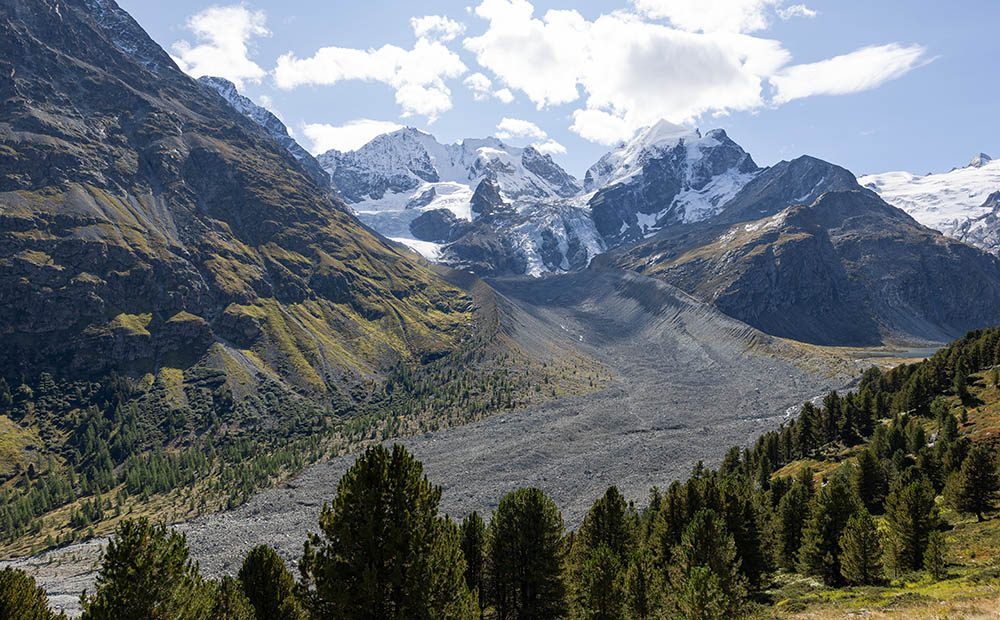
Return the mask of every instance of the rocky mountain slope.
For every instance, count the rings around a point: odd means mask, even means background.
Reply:
[[[956,168],[948,172],[921,176],[901,171],[862,176],[858,179],[860,184],[875,191],[888,202],[904,210],[921,223],[945,234],[976,245],[995,254],[1000,253],[1000,245],[996,240],[999,230],[985,230],[987,220],[982,219],[992,211],[994,205],[986,203],[992,193],[1000,191],[1000,161],[992,160],[987,154],[979,153],[964,167]],[[971,221],[981,220],[975,227],[978,232],[970,234]]]
[[[933,231],[855,183],[847,170],[806,157],[773,166],[749,183],[715,219],[704,224],[672,227],[646,242],[614,252],[600,261],[658,277],[770,334],[818,344],[869,345],[891,338],[943,341],[971,329],[1000,322],[1000,262],[995,257]]]
[[[5,375],[47,369],[60,374],[97,373],[122,366],[154,373],[166,365],[204,359],[246,386],[269,376],[302,393],[317,396],[346,389],[397,360],[433,359],[453,350],[474,324],[470,297],[365,229],[351,215],[286,147],[208,88],[186,76],[113,0],[12,0],[0,6],[0,69],[7,78],[0,85],[3,113],[0,117],[0,367]]]
[[[265,129],[270,136],[296,158],[318,185],[325,186],[330,182],[327,174],[311,154],[302,147],[289,133],[288,129],[278,117],[267,109],[256,104],[248,98],[240,94],[233,83],[223,78],[208,76],[202,76],[198,81],[214,90],[236,110]]]

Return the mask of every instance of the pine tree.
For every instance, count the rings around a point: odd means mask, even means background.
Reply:
[[[231,577],[227,576],[222,578],[216,587],[213,597],[215,601],[207,620],[256,620],[254,609],[238,581]]]
[[[747,583],[740,570],[735,543],[732,534],[727,531],[723,520],[712,510],[706,508],[698,511],[685,529],[680,544],[674,553],[675,561],[669,571],[673,605],[681,617],[711,619],[736,617],[742,614],[747,593]]]
[[[777,536],[776,554],[779,564],[788,571],[794,570],[796,566],[798,553],[801,544],[803,528],[808,515],[810,494],[806,487],[800,482],[796,482],[791,488],[780,500],[775,515],[775,528]]]
[[[266,545],[259,545],[249,551],[238,573],[238,579],[242,585],[243,591],[253,607],[256,620],[298,620],[305,617],[294,595],[294,579],[281,558],[272,548]]]
[[[566,589],[562,569],[565,553],[563,542],[563,520],[554,502],[536,487],[514,491],[502,498],[487,531],[487,584],[488,600],[494,607],[498,620],[545,620],[562,617],[567,610]]]
[[[975,514],[979,522],[983,521],[985,513],[993,510],[1000,485],[994,456],[988,448],[980,445],[972,449],[962,463],[957,479],[957,484],[950,500],[956,509],[967,514]]]
[[[841,573],[847,583],[854,585],[870,585],[876,583],[879,577],[879,542],[874,521],[866,511],[861,510],[850,518],[839,541],[841,568]]]
[[[49,610],[47,597],[44,589],[36,584],[34,579],[22,571],[8,567],[0,571],[0,620],[54,620],[58,617]],[[61,613],[58,618],[66,618]]]
[[[464,519],[461,525],[462,542],[461,547],[466,563],[465,581],[469,590],[477,592],[478,602],[481,611],[485,606],[485,598],[486,594],[484,580],[485,558],[486,528],[484,523],[478,512],[474,511]]]
[[[837,475],[814,496],[810,506],[809,515],[804,526],[802,542],[799,553],[799,566],[804,573],[820,576],[828,584],[836,584],[841,580],[839,539],[851,516],[863,509],[860,501],[843,478]]]
[[[319,520],[322,535],[312,534],[306,543],[300,568],[313,620],[333,620],[373,619],[386,620],[432,617],[442,619],[471,619],[479,616],[474,597],[465,584],[465,562],[461,552],[458,528],[448,518],[437,515],[441,489],[431,485],[423,474],[423,466],[399,444],[391,449],[376,445],[363,453],[338,483],[336,495],[331,504],[324,505]]]
[[[573,572],[576,604],[585,617],[610,619],[621,615],[625,598],[624,573],[628,565],[628,559],[635,537],[636,517],[617,488],[612,486],[594,504],[585,517],[575,538],[574,562],[575,566]]]
[[[928,538],[928,545],[924,557],[924,567],[934,580],[940,580],[945,577],[946,567],[946,548],[944,536],[940,531],[935,530],[931,532]]]
[[[656,570],[653,555],[649,550],[642,546],[632,554],[625,579],[627,596],[626,600],[629,617],[638,620],[652,619],[661,606],[661,587],[660,572]]]
[[[196,565],[189,557],[189,550],[184,535],[167,529],[163,523],[154,525],[144,518],[137,520],[125,520],[119,524],[105,551],[99,571],[94,596],[82,598],[83,620],[118,620],[126,618],[197,620],[208,616],[212,608],[211,589],[199,576]]]
[[[875,513],[881,510],[886,491],[886,482],[885,475],[878,460],[872,452],[866,448],[860,452],[857,458],[851,479],[854,490],[868,511]]]
[[[937,518],[934,500],[935,495],[929,481],[918,475],[917,479],[909,480],[904,475],[894,483],[886,502],[886,519],[891,535],[898,541],[900,550],[900,560],[902,567],[912,570],[921,568],[929,534],[937,524]]]

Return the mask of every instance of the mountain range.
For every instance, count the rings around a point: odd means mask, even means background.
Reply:
[[[317,158],[338,191],[366,225],[435,261],[485,276],[540,275],[599,267],[631,270],[655,276],[767,333],[818,344],[872,345],[891,339],[942,341],[1000,319],[1000,268],[995,258],[956,241],[996,251],[998,195],[987,190],[1000,187],[1000,164],[981,153],[965,168],[921,178],[899,172],[857,178],[847,169],[807,156],[763,169],[720,128],[704,134],[660,121],[605,154],[579,181],[532,147],[516,148],[492,137],[443,146],[430,135],[410,127],[379,136],[353,153],[330,151]],[[976,299],[969,303],[970,290],[977,290]]]

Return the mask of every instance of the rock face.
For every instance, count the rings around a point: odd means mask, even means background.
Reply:
[[[313,156],[306,151],[296,140],[289,135],[287,127],[272,113],[265,108],[256,104],[248,98],[240,94],[233,83],[223,78],[204,76],[199,81],[214,90],[239,112],[265,129],[268,134],[298,160],[316,183],[322,186],[329,184],[329,177]]]
[[[715,215],[759,170],[750,156],[721,130],[712,131],[703,137],[696,131],[687,130],[662,121],[640,133],[636,139],[608,153],[588,171],[585,181],[586,188],[596,192],[588,202],[597,229],[610,247],[641,239],[664,227],[679,223],[703,221]]]
[[[983,215],[964,221],[953,229],[952,234],[959,240],[984,249],[995,255],[1000,255],[1000,191],[992,193],[983,204],[981,208],[988,211]]]
[[[453,242],[472,229],[471,224],[455,217],[453,213],[446,209],[436,209],[425,211],[408,225],[415,239],[429,242],[443,244]]]
[[[807,205],[796,204],[782,208],[778,186],[768,193],[748,186],[745,190],[758,196],[756,204],[747,196],[733,202],[741,209],[733,213],[723,212],[715,225],[703,229],[666,232],[653,240],[617,254],[616,263],[665,280],[714,305],[726,313],[771,334],[813,343],[857,346],[878,344],[887,337],[945,341],[972,329],[1000,322],[1000,260],[920,225],[902,211],[884,202],[874,193],[860,188],[826,191]]]
[[[0,375],[47,369],[60,374],[85,374],[134,365],[154,371],[174,350],[211,358],[216,366],[251,377],[279,378],[300,393],[325,396],[399,359],[420,359],[450,350],[468,332],[470,298],[369,233],[288,149],[212,90],[186,76],[113,0],[9,0],[0,5],[0,94],[4,111],[0,118]]]

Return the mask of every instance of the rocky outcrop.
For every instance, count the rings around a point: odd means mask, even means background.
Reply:
[[[424,212],[409,224],[409,228],[415,238],[425,241],[439,243],[449,243],[459,238],[474,227],[471,223],[456,218],[452,212],[445,209],[437,209]]]
[[[951,232],[953,236],[962,241],[983,249],[995,255],[1000,255],[1000,190],[990,195],[984,203],[981,208],[987,212],[979,217],[964,221]]]

